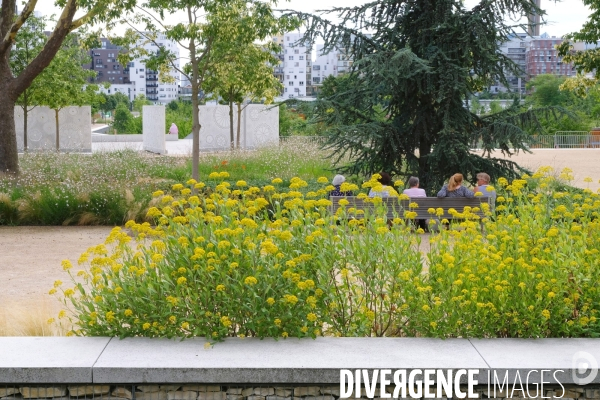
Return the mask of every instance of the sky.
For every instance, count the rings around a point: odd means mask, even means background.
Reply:
[[[559,2],[552,0],[541,0],[541,7],[547,11],[546,19],[548,24],[540,27],[540,34],[545,32],[552,36],[560,37],[571,32],[578,31],[586,20],[591,11],[584,5],[582,0],[563,0]],[[329,9],[338,6],[345,6],[349,7],[364,4],[366,0],[292,0],[288,1],[280,1],[277,8],[286,9],[292,9],[305,12],[313,12],[317,10]],[[55,14],[60,15],[59,9],[53,6],[54,2],[48,0],[38,2],[35,9],[45,15]],[[185,15],[171,15],[165,22],[173,24],[185,20]],[[477,4],[479,0],[464,0],[465,6],[470,8]]]

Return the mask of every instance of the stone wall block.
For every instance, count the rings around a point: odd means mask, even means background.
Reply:
[[[252,396],[247,396],[246,400],[266,400],[266,397],[264,396],[254,395],[250,395]]]
[[[154,391],[152,392],[136,392],[135,395],[135,400],[168,400],[168,396],[166,391]]]
[[[221,386],[215,385],[185,385],[180,389],[183,391],[188,391],[207,392],[220,392],[221,390]]]
[[[0,387],[0,397],[3,397],[11,395],[17,393],[19,393],[19,389],[15,387]]]
[[[124,387],[117,387],[111,392],[112,396],[122,398],[128,399],[132,399],[134,397],[133,396],[132,392],[128,389]]]
[[[275,388],[275,396],[284,397],[289,397],[291,396],[293,391],[290,389]]]
[[[309,386],[305,387],[295,387],[294,390],[294,396],[298,397],[309,396],[319,396],[320,394],[320,387],[318,386]]]
[[[266,400],[292,400],[292,397],[290,396],[286,397],[282,396],[273,395],[271,396],[266,396]]]
[[[227,400],[227,393],[225,392],[199,392],[198,395],[197,400]]]
[[[271,387],[259,387],[254,389],[253,395],[266,396],[270,396],[275,394],[275,389]]]
[[[334,395],[338,397],[340,396],[340,388],[338,387],[324,387],[320,389],[321,394],[327,394]]]
[[[167,391],[167,396],[168,400],[196,400],[198,396],[198,393],[194,391],[169,391],[168,393]]]
[[[335,397],[330,395],[320,395],[318,396],[308,396],[304,397],[304,400],[335,400]]]
[[[110,385],[79,385],[77,386],[68,386],[69,395],[74,397],[90,395],[107,395],[110,391]]]
[[[162,391],[170,392],[171,391],[178,391],[181,386],[182,385],[160,385],[159,388]],[[189,390],[194,390],[192,389],[191,389]]]
[[[156,392],[160,391],[160,386],[158,385],[139,385],[138,384],[137,389],[143,392]]]
[[[600,399],[600,389],[586,389],[585,391],[585,395],[586,399]]]
[[[227,394],[236,395],[242,395],[242,393],[244,389],[243,388],[239,388],[232,387],[228,388],[226,392]]]
[[[580,397],[584,393],[577,391],[577,388],[565,388],[565,392],[563,398],[572,398],[576,399]],[[562,394],[560,393],[562,392],[558,391],[558,395]]]
[[[50,387],[20,387],[19,390],[23,397],[24,398],[48,398],[63,397],[67,395],[67,390],[65,386],[54,386]]]

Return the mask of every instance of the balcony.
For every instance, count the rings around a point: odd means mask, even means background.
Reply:
[[[146,81],[158,81],[158,76],[147,76],[146,79]]]
[[[146,87],[158,87],[158,83],[148,83],[147,82]]]

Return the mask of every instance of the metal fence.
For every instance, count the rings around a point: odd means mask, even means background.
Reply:
[[[600,148],[600,132],[597,134],[591,134],[585,131],[581,132],[577,131],[571,132],[560,131],[553,135],[534,135],[525,145],[531,149],[550,149],[573,148]],[[292,145],[311,144],[320,146],[325,144],[327,138],[323,136],[309,136],[294,135],[290,136],[282,136],[279,143],[282,145],[288,144]],[[481,149],[481,143],[473,144],[473,149]]]
[[[280,136],[280,144],[309,144],[322,145],[326,143],[326,137],[322,136],[311,136],[293,135],[291,136]]]
[[[544,148],[553,148],[557,149],[564,148],[600,148],[600,135],[593,135],[586,132],[578,133],[562,132],[558,132],[554,135],[539,135],[533,136],[529,144],[529,148],[535,149]]]

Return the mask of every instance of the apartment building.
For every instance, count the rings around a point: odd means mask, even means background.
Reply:
[[[317,46],[317,57],[312,67],[312,84],[315,86],[320,86],[325,78],[331,75],[337,76],[338,72],[339,51],[335,50],[330,52],[326,54],[323,54],[323,44]]]
[[[531,39],[529,43],[528,50],[526,54],[526,70],[529,78],[542,74],[551,74],[565,76],[572,76],[576,74],[572,63],[564,63],[557,53],[555,46],[561,44],[563,40],[554,36],[551,37],[545,33],[542,35]]]
[[[509,90],[516,93],[525,93],[525,85],[527,81],[527,62],[526,58],[527,50],[531,40],[531,37],[525,32],[513,35],[507,42],[501,44],[500,51],[517,65],[520,72],[516,73],[509,71],[505,71],[509,86],[506,87],[498,83],[490,88],[490,91],[494,93],[501,92],[505,92]]]
[[[148,69],[142,59],[135,59],[124,67],[119,63],[117,58],[120,48],[114,45],[106,38],[101,38],[101,48],[90,49],[91,63],[84,66],[97,72],[94,83],[108,82],[112,85],[106,89],[101,86],[101,91],[108,94],[119,92],[126,94],[131,101],[139,94],[145,95],[147,99],[156,104],[165,104],[178,99],[179,83],[179,72],[174,69],[170,72],[173,82],[159,82],[158,71]],[[164,34],[157,36],[156,42],[143,39],[138,40],[138,45],[144,48],[149,52],[158,52],[161,46],[174,53],[178,61],[179,57],[179,49],[176,43],[166,38]]]
[[[298,33],[285,33],[283,36],[283,70],[284,98],[307,97],[307,87],[309,94],[312,90],[311,79],[311,55],[310,48],[306,44],[299,42],[304,34]]]

